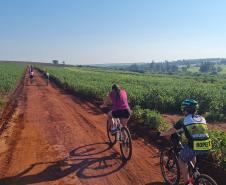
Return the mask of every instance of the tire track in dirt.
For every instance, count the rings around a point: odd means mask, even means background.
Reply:
[[[34,83],[25,85],[21,93],[25,98],[18,98],[18,105],[17,109],[23,116],[18,119],[13,119],[8,124],[7,128],[1,136],[0,149],[5,145],[5,151],[0,154],[0,185],[26,185],[31,184],[64,185],[81,184],[88,185],[95,184],[100,185],[104,184],[113,185],[136,185],[140,184],[145,185],[158,185],[162,184],[162,177],[160,173],[158,151],[156,148],[145,145],[141,139],[133,140],[133,153],[132,158],[126,165],[121,161],[118,144],[111,149],[106,142],[108,141],[106,133],[106,116],[100,110],[90,103],[79,99],[63,92],[53,84],[46,86],[44,80],[39,76],[40,74],[36,72]],[[18,118],[18,113],[13,116]],[[7,164],[5,161],[9,155]]]

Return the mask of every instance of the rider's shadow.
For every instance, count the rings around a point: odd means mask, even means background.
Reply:
[[[67,176],[71,174],[76,173],[77,177],[86,179],[91,178],[96,178],[105,176],[109,175],[118,171],[126,164],[122,162],[119,154],[112,151],[112,150],[107,143],[94,143],[96,144],[86,145],[75,149],[70,152],[69,156],[61,160],[49,162],[43,162],[31,164],[28,168],[16,175],[11,177],[7,177],[0,179],[0,185],[4,185],[8,184],[15,185],[23,185],[32,184],[51,181],[58,180]],[[43,164],[44,169],[38,173],[30,175],[27,174],[33,170],[37,167],[38,170]]]
[[[70,157],[71,157],[77,160],[86,159],[88,160],[86,164],[81,168],[77,171],[77,176],[81,178],[96,178],[106,176],[116,172],[120,170],[125,164],[126,163],[121,160],[121,157],[119,153],[114,151],[113,150],[110,146],[109,143],[105,142],[107,143],[97,143],[91,144],[76,148],[70,152]]]

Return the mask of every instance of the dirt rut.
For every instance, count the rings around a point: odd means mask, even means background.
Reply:
[[[52,84],[47,87],[40,74],[36,72],[35,80],[31,85],[25,78],[24,85],[18,98],[18,105],[15,112],[3,133],[0,135],[0,185],[25,185],[34,184],[40,185],[44,184],[51,185],[107,185],[164,185],[160,171],[158,150],[150,145],[148,146],[140,139],[133,140],[133,152],[132,159],[126,164],[122,162],[119,147],[117,144],[112,148],[109,147],[106,132],[106,115],[102,113],[99,109],[92,104],[67,94]]]

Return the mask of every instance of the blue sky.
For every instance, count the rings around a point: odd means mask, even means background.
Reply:
[[[218,57],[226,57],[226,1],[222,0],[116,0],[39,0],[35,1],[31,0],[0,0],[0,60],[25,60],[32,61],[51,62],[53,58],[67,63],[76,64],[109,63],[128,62],[143,62],[195,58]]]

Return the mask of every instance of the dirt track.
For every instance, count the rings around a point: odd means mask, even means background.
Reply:
[[[62,185],[87,184],[106,185],[136,185],[140,184],[145,185],[164,185],[160,171],[158,151],[155,147],[148,146],[140,139],[133,140],[133,155],[131,160],[126,164],[122,163],[120,156],[118,144],[111,149],[106,142],[108,141],[105,130],[106,116],[97,108],[93,105],[64,93],[58,88],[53,85],[46,86],[44,81],[40,76],[36,76],[36,79],[33,85],[25,85],[21,93],[18,97],[18,106],[10,122],[0,137],[0,185],[22,185],[35,184]]]

